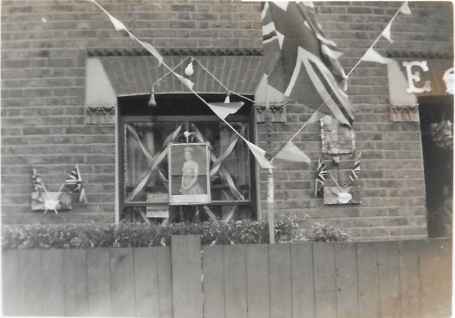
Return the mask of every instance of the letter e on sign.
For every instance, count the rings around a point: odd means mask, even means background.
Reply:
[[[414,81],[418,82],[421,80],[420,77],[420,73],[418,72],[412,73],[411,67],[416,66],[417,66],[421,68],[425,73],[429,70],[426,61],[414,61],[412,62],[403,62],[403,65],[406,69],[407,76],[408,80],[408,84],[407,93],[417,93],[430,92],[431,90],[430,81],[425,81],[425,85],[423,87],[419,88],[415,87],[414,82]]]

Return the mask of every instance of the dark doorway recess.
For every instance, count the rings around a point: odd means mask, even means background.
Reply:
[[[427,212],[428,232],[429,237],[440,237],[452,235],[452,213],[453,209],[452,205],[453,195],[453,143],[452,145],[453,128],[451,125],[453,122],[453,96],[428,96],[419,98],[419,110],[424,164]]]

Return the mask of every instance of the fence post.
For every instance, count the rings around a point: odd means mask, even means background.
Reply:
[[[177,235],[172,237],[171,246],[172,268],[172,276],[173,306],[174,318],[203,318],[202,290],[202,285],[201,276],[202,272],[201,265],[201,244],[200,235]]]

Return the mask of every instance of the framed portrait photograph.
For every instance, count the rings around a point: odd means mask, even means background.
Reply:
[[[211,199],[210,190],[209,163],[209,152],[208,145],[204,143],[188,143],[183,144],[171,144],[169,152],[169,205],[197,205],[210,203]]]

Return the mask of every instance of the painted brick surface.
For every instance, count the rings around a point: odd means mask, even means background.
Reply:
[[[84,126],[85,48],[121,48],[138,46],[123,33],[115,31],[107,17],[94,5],[87,2],[71,1],[2,1],[2,217],[4,223],[27,223],[114,222],[115,193],[115,146],[114,127]],[[276,163],[276,209],[280,212],[307,214],[312,220],[329,219],[351,229],[359,239],[368,238],[381,239],[422,236],[426,235],[425,206],[419,124],[390,123],[386,66],[365,62],[360,64],[350,77],[348,93],[357,110],[355,128],[358,148],[363,157],[360,183],[364,189],[363,202],[360,206],[338,207],[324,207],[320,198],[314,198],[314,174],[317,164]],[[170,0],[118,1],[99,1],[106,9],[123,22],[135,35],[159,48],[181,47],[220,48],[262,48],[259,4],[221,1]],[[341,61],[347,72],[353,67],[365,50],[384,28],[400,4],[391,2],[325,2],[315,4],[319,19],[324,29],[345,53]],[[398,15],[392,27],[393,45],[381,38],[376,47],[381,54],[387,49],[411,51],[451,52],[453,45],[452,5],[448,3],[410,2],[412,16]],[[57,190],[77,162],[79,166],[90,202],[89,206],[78,205],[70,212],[57,215],[45,215],[30,212],[30,165],[35,166],[50,190]],[[289,104],[287,109],[288,123],[273,124],[273,153],[277,151],[310,116],[311,112],[302,105]],[[310,124],[295,140],[296,145],[304,149],[316,162],[321,150],[319,124]],[[346,179],[354,158],[346,157],[339,176]],[[259,124],[259,137],[261,147],[266,147],[265,127]],[[261,196],[265,199],[265,172],[261,172]]]

